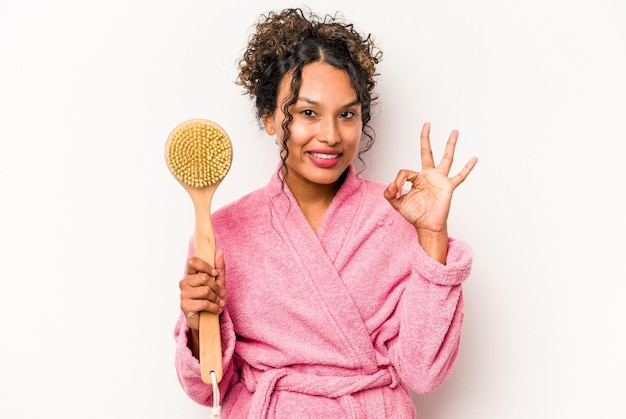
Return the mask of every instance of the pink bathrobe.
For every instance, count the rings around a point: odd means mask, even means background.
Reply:
[[[223,344],[224,377],[220,384],[222,418],[414,418],[416,414],[409,390],[424,393],[434,390],[448,377],[458,352],[463,316],[462,283],[470,273],[472,257],[470,247],[463,241],[450,239],[446,266],[430,258],[418,243],[415,229],[383,198],[384,185],[365,180],[350,167],[346,180],[332,202],[317,233],[311,228],[287,187],[282,191],[279,176],[275,174],[268,185],[215,212],[212,218],[215,231],[217,248],[224,249],[228,298],[226,309],[220,318]],[[182,314],[174,330],[177,343],[175,363],[180,382],[185,392],[199,404],[212,405],[212,387],[202,383],[198,361],[187,347],[188,328]]]

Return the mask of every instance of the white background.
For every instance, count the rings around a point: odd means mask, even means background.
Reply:
[[[277,160],[273,142],[258,129],[250,102],[235,84],[236,62],[259,13],[300,3],[273,1],[4,1],[0,1],[0,313],[0,418],[206,418],[209,412],[188,399],[178,385],[173,366],[173,326],[178,313],[178,284],[193,223],[191,200],[166,169],[162,151],[167,135],[179,122],[194,117],[210,118],[225,127],[234,142],[235,161],[214,199],[214,209],[266,183]],[[469,241],[475,252],[474,270],[466,285],[466,319],[460,356],[450,379],[433,394],[414,397],[421,419],[624,418],[626,414],[625,264],[624,133],[626,86],[626,3],[620,0],[502,0],[384,1],[377,5],[355,0],[308,2],[319,13],[333,12],[338,8],[363,31],[372,33],[385,55],[380,67],[380,104],[375,114],[376,144],[369,154],[367,177],[387,183],[401,167],[419,169],[418,135],[422,122],[431,120],[435,152],[439,157],[447,135],[455,127],[461,131],[455,170],[475,154],[481,160],[455,196],[450,224],[451,234]]]

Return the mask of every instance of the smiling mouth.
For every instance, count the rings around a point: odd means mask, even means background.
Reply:
[[[307,153],[313,157],[325,160],[331,160],[339,157],[340,155],[340,153],[336,154],[320,153],[311,152]]]

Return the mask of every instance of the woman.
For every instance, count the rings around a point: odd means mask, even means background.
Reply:
[[[175,331],[177,341],[176,366],[182,387],[196,403],[212,405],[212,388],[201,381],[198,358],[198,319],[200,310],[220,313],[224,369],[220,389],[223,418],[385,417],[414,418],[416,413],[408,389],[421,393],[432,391],[447,378],[457,355],[463,315],[462,283],[469,275],[472,257],[468,244],[448,237],[447,220],[453,190],[466,179],[476,162],[475,157],[456,175],[448,178],[458,133],[453,130],[440,163],[435,167],[430,147],[428,123],[421,131],[422,171],[400,170],[388,187],[360,178],[351,162],[372,145],[373,135],[369,125],[377,65],[381,55],[369,37],[362,37],[351,25],[328,16],[321,18],[294,8],[263,15],[240,63],[238,82],[255,101],[257,112],[266,132],[277,140],[280,158],[276,172],[266,186],[220,209],[212,217],[217,247],[215,267],[190,255],[185,276],[180,282],[182,312]],[[401,189],[407,181],[413,185],[408,191]]]

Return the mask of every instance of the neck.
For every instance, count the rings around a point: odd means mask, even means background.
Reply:
[[[287,174],[285,181],[301,210],[309,222],[309,223],[316,232],[330,204],[346,178],[347,170],[338,180],[331,184],[325,185],[308,182],[296,176]]]
[[[288,173],[285,178],[285,182],[297,202],[301,206],[309,204],[318,205],[322,203],[330,204],[330,203],[342,185],[347,175],[347,169],[334,183],[325,185],[321,184],[312,183],[292,174]]]

